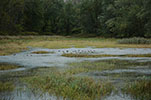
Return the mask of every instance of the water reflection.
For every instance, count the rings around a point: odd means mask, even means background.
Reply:
[[[21,84],[23,85],[17,85],[15,89],[11,92],[4,92],[0,93],[0,97],[1,99],[0,100],[66,100],[61,97],[58,97],[51,95],[48,93],[44,93],[37,90],[32,89],[28,88],[26,87],[28,86]]]

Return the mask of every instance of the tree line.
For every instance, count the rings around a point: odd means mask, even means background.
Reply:
[[[67,1],[61,0],[0,0],[0,35],[26,35],[30,34],[43,35],[81,35],[99,36],[108,37],[120,37],[118,38],[127,37],[151,37],[151,0],[65,0]]]

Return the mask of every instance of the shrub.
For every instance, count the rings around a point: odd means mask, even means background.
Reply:
[[[151,44],[151,40],[149,39],[143,38],[139,38],[136,37],[132,38],[121,39],[117,42],[120,44]]]
[[[18,35],[26,35],[24,36],[29,35],[38,35],[38,33],[36,32],[22,32]]]

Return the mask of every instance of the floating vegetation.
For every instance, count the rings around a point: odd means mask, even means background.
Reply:
[[[0,82],[0,92],[11,91],[13,91],[15,87],[13,84],[14,83],[8,82]]]
[[[77,54],[69,53],[65,53],[63,54],[62,55],[62,56],[69,57],[79,57],[92,58],[105,57],[151,57],[151,54],[133,54],[121,55],[117,55],[103,54],[94,55],[90,54],[92,55],[86,54]]]
[[[127,84],[126,87],[123,88],[123,92],[129,94],[133,97],[139,100],[150,100],[151,98],[151,81],[149,80],[144,80],[140,81],[136,81],[132,83]]]
[[[20,68],[20,66],[11,64],[4,63],[0,63],[0,70],[8,70],[13,69]]]
[[[42,51],[35,51],[31,53],[36,54],[43,54],[54,53],[54,52]]]

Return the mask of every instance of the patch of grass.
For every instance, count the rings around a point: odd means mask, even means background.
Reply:
[[[96,61],[98,62],[94,61],[96,62],[85,61],[84,62],[72,63],[68,64],[72,67],[70,67],[66,70],[65,74],[71,75],[80,73],[84,72],[97,71],[101,71],[109,69],[114,69],[115,65],[114,67],[114,64],[110,64],[103,62],[99,61],[101,62]]]
[[[31,53],[36,54],[47,54],[52,52],[44,51],[35,51]]]
[[[123,48],[151,48],[151,44],[135,44],[137,45],[131,44],[121,44],[117,43],[117,40],[119,39],[107,38],[109,39],[101,38],[75,38],[71,37],[53,36],[20,36],[0,36],[0,55],[6,55],[19,52],[23,50],[27,50],[28,45],[29,46],[34,47],[48,48],[53,49],[65,48],[69,48],[73,46],[77,48],[82,48],[86,47],[91,46],[98,48],[118,48],[116,47]]]
[[[129,94],[135,98],[141,100],[150,100],[151,98],[151,81],[147,80],[144,80],[140,81],[136,81],[127,85],[123,90],[125,93]]]
[[[68,68],[65,73],[70,75],[75,74],[81,73],[84,72],[99,71],[109,70],[120,69],[126,69],[131,67],[144,66],[150,66],[151,64],[151,62],[140,62],[125,60],[120,60],[115,59],[111,60],[107,60],[93,61],[89,61],[77,62],[69,63],[69,66],[72,66]]]
[[[0,63],[0,70],[7,70],[19,68],[21,67],[16,65],[4,63]]]
[[[120,55],[115,55],[103,54],[99,55],[101,54],[97,55],[93,55],[85,54],[78,54],[68,53],[64,53],[66,54],[62,54],[62,56],[69,57],[79,57],[92,58],[106,57],[151,57],[151,54],[134,54]]]
[[[117,42],[120,44],[151,44],[151,39],[142,38],[138,38],[136,37],[134,38],[130,38],[122,39]]]
[[[30,84],[30,86],[44,91],[45,92],[49,92],[51,94],[58,96],[62,96],[64,98],[68,98],[74,100],[92,100],[96,98],[100,99],[103,96],[107,95],[111,93],[112,89],[113,88],[111,84],[107,83],[95,82],[92,78],[84,77],[70,77],[63,74],[59,72],[54,72],[56,73],[51,72],[53,73],[49,73],[49,75],[45,76],[37,76],[29,78],[25,78],[24,81]]]
[[[14,83],[8,82],[0,82],[0,92],[11,91],[13,91],[15,87],[13,84]]]

